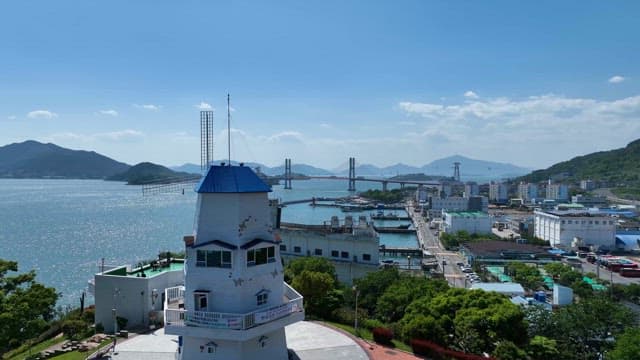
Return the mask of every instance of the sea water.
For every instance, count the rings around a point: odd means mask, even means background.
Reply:
[[[0,179],[0,259],[18,261],[20,272],[36,270],[38,281],[55,288],[62,294],[58,304],[78,306],[81,293],[86,290],[87,282],[98,270],[102,258],[109,265],[135,264],[143,260],[155,258],[160,251],[184,251],[183,236],[192,233],[195,209],[196,195],[190,188],[183,193],[165,193],[143,196],[140,186],[128,186],[123,183],[98,180],[64,180]],[[275,185],[269,197],[285,201],[318,197],[340,197],[349,195],[346,180],[316,180],[293,181],[293,189],[285,191],[281,185]],[[337,214],[342,219],[346,215],[337,208],[313,207],[305,203],[284,207],[281,221],[311,224],[320,224]],[[381,244],[399,247],[415,247],[417,241],[414,234],[381,234]],[[377,226],[398,226],[408,221],[376,221]],[[358,184],[358,190],[381,187],[378,183]],[[359,215],[368,216],[370,212],[350,213],[356,220]],[[406,216],[405,211],[393,211],[399,215]]]

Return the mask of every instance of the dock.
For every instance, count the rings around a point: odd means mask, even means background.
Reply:
[[[411,217],[407,216],[398,216],[380,215],[372,214],[371,217],[371,219],[376,220],[395,220],[408,221],[412,220]]]

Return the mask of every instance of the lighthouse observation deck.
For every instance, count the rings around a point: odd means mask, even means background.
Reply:
[[[217,336],[224,338],[237,339],[243,333],[250,337],[252,333],[258,333],[263,331],[262,327],[282,326],[282,323],[287,324],[296,322],[304,319],[303,296],[283,281],[284,291],[283,304],[256,310],[245,314],[201,311],[190,311],[184,309],[184,285],[165,289],[165,311],[164,315],[165,325],[165,331],[170,334],[183,335],[200,332],[198,329],[216,329]]]

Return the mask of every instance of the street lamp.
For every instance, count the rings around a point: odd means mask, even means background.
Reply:
[[[411,270],[411,256],[409,255],[407,256],[408,264],[408,270]]]
[[[355,310],[354,327],[356,335],[358,335],[358,301],[359,291],[355,285],[351,288],[355,291]]]

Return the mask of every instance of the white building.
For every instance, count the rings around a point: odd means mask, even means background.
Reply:
[[[356,224],[351,216],[346,216],[344,222],[340,223],[335,215],[331,222],[321,225],[311,225],[283,223],[278,231],[281,238],[280,248],[282,256],[285,260],[289,260],[304,256],[310,256],[323,257],[331,261],[335,267],[338,280],[343,283],[350,284],[356,279],[364,276],[370,272],[377,271],[379,267],[379,237],[372,224],[367,221],[365,216],[361,216]]]
[[[468,210],[469,199],[462,197],[438,197],[432,196],[430,199],[428,214],[429,219],[441,218],[443,215],[443,210],[456,211],[464,211]]]
[[[272,206],[276,203],[268,201],[267,194],[271,189],[250,168],[241,166],[212,166],[196,188],[198,194],[194,235],[184,236],[187,258],[185,265],[185,286],[166,289],[165,299],[165,334],[179,335],[177,359],[288,359],[284,326],[304,319],[302,296],[284,282],[279,246],[272,227]]]
[[[565,201],[569,199],[568,185],[564,184],[554,184],[549,181],[546,188],[546,199],[549,199],[559,201]]]
[[[478,289],[489,292],[496,292],[510,297],[519,296],[524,296],[525,292],[523,286],[517,283],[507,283],[509,282],[501,283],[484,283],[480,282],[471,285],[471,289],[476,290]]]
[[[428,190],[425,186],[421,185],[417,188],[416,192],[416,196],[415,198],[417,203],[421,204],[425,203],[428,199],[429,194]]]
[[[489,201],[492,202],[502,203],[506,203],[508,199],[508,190],[507,185],[502,183],[496,182],[491,182],[489,186]]]
[[[580,188],[583,190],[590,191],[595,189],[596,188],[596,184],[593,180],[587,179],[589,180],[581,180],[580,183]]]
[[[468,197],[475,196],[479,195],[479,187],[477,183],[473,182],[466,182],[464,188],[464,197]]]
[[[534,235],[539,238],[550,242],[550,246],[564,248],[574,248],[578,246],[593,246],[599,248],[613,249],[615,245],[615,239],[616,223],[614,218],[596,213],[591,213],[583,211],[542,211],[536,210],[534,213]]]
[[[459,231],[465,231],[471,234],[491,234],[492,222],[492,218],[489,214],[481,212],[453,212],[443,211],[444,221],[442,225],[444,233],[455,233]]]
[[[538,197],[538,189],[537,184],[521,182],[518,186],[518,197],[526,203],[530,203]]]
[[[160,262],[133,269],[129,266],[122,266],[103,271],[95,274],[94,279],[89,281],[89,293],[95,297],[95,324],[102,324],[107,334],[123,329],[117,329],[116,317],[127,318],[127,328],[153,325],[162,323],[162,308],[165,289],[184,284],[184,264],[182,258],[168,262]]]

